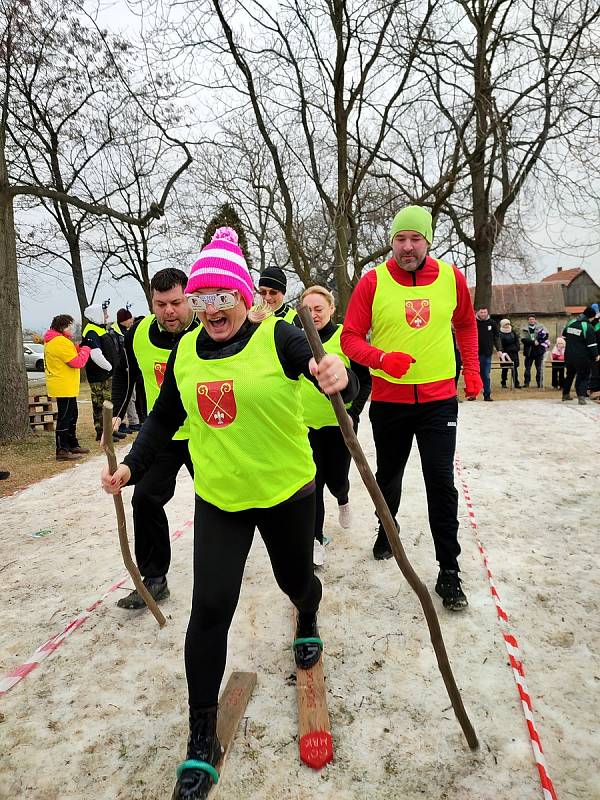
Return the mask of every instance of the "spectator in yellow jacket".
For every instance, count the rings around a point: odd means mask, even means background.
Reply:
[[[56,424],[56,459],[63,461],[80,459],[82,454],[89,453],[89,449],[80,447],[77,437],[76,428],[78,416],[77,398],[79,393],[80,379],[80,369],[85,366],[90,354],[90,348],[86,346],[78,347],[72,340],[72,328],[74,320],[70,315],[59,315],[53,318],[49,329],[44,335],[44,359],[47,391],[49,395],[56,398],[58,406],[58,412]]]

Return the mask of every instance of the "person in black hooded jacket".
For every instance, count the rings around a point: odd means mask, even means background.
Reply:
[[[593,323],[597,312],[589,305],[578,317],[569,321],[563,331],[563,336],[566,342],[565,351],[566,376],[563,388],[562,401],[571,400],[570,391],[574,379],[576,392],[580,406],[586,404],[587,386],[592,364],[599,359],[597,341]]]

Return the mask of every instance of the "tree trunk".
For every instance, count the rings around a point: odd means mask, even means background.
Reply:
[[[475,309],[486,308],[493,314],[495,310],[491,307],[492,295],[492,260],[493,244],[477,248],[474,252],[475,259],[476,281],[476,286],[474,300],[474,305]]]
[[[24,362],[16,251],[16,241],[12,198],[6,190],[6,169],[4,153],[0,150],[0,306],[3,310],[0,320],[0,361],[2,372],[0,380],[0,444],[24,439],[31,435],[28,413],[28,380]]]
[[[79,239],[74,233],[73,236],[68,235],[67,238],[71,260],[71,268],[78,302],[82,317],[83,318],[85,308],[89,305],[85,284],[82,266]]]

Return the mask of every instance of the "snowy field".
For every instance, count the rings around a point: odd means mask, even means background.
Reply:
[[[463,578],[470,605],[465,613],[450,615],[434,595],[452,668],[482,747],[472,754],[453,715],[436,663],[421,608],[394,561],[375,562],[370,554],[375,528],[370,499],[352,468],[353,529],[341,531],[330,497],[325,530],[332,539],[323,570],[324,596],[320,618],[336,761],[318,774],[299,764],[290,608],[273,581],[263,544],[257,536],[248,562],[242,596],[231,633],[228,670],[256,670],[258,682],[219,786],[219,800],[401,799],[416,800],[530,800],[543,797],[524,718],[482,561],[459,487]],[[600,408],[546,400],[461,404],[459,452],[479,528],[502,603],[520,644],[536,722],[551,777],[560,800],[599,800],[600,588],[598,568],[598,444]],[[61,646],[0,700],[0,798],[40,800],[169,800],[177,762],[183,758],[187,728],[186,689],[182,651],[191,593],[192,534],[193,489],[184,470],[168,512],[173,531],[185,531],[174,544],[170,576],[171,598],[161,606],[169,621],[162,631],[148,612],[125,612],[114,605],[131,584],[111,593]],[[99,475],[103,459],[99,457],[0,502],[1,585],[0,678],[26,661],[36,648],[66,626],[126,574],[120,558],[112,498],[101,493]],[[415,569],[433,593],[437,572],[427,520],[424,492],[416,449],[407,468],[400,516],[402,540]],[[359,434],[368,459],[375,465],[370,426],[365,413]],[[131,489],[124,493],[129,520]]]

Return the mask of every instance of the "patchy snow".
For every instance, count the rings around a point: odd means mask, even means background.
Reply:
[[[470,607],[462,614],[446,613],[434,595],[452,668],[481,745],[479,752],[469,751],[444,689],[419,603],[393,561],[375,562],[371,555],[375,526],[369,497],[353,467],[351,502],[354,516],[351,530],[340,529],[334,504],[329,497],[326,532],[332,539],[323,570],[324,596],[320,617],[336,761],[318,774],[299,764],[289,603],[275,585],[262,541],[257,536],[247,565],[242,596],[231,631],[227,670],[255,670],[259,679],[219,786],[219,799],[280,800],[391,798],[438,800],[528,800],[542,796],[525,723],[485,573],[461,495],[461,565]],[[496,585],[522,649],[525,673],[550,774],[560,800],[592,800],[600,796],[597,766],[600,671],[600,580],[597,568],[598,477],[597,454],[600,408],[544,400],[461,404],[458,449]],[[161,606],[169,621],[162,631],[148,612],[125,612],[114,605],[125,589],[112,593],[59,649],[0,700],[1,721],[0,797],[51,800],[164,800],[171,795],[176,764],[184,756],[187,722],[183,643],[191,594],[192,532],[190,528],[174,545],[170,576],[171,598]],[[112,498],[100,491],[101,456],[0,502],[3,612],[0,634],[0,677],[15,668],[125,574],[120,558]],[[437,572],[427,520],[423,483],[416,449],[407,468],[400,516],[402,540],[415,569],[433,592]],[[184,469],[168,511],[173,530],[180,529],[193,514],[193,487]],[[369,461],[375,463],[369,424],[365,414],[359,434]],[[129,520],[131,490],[124,491]]]

